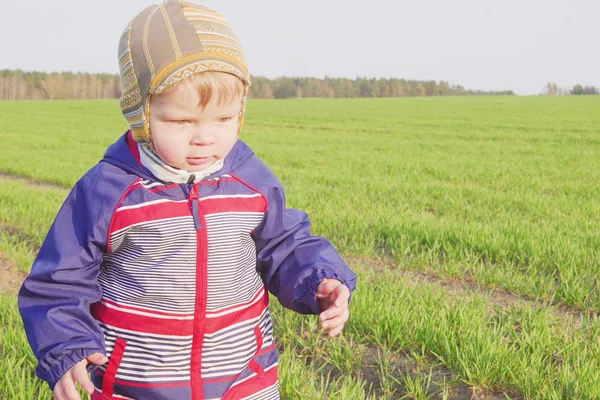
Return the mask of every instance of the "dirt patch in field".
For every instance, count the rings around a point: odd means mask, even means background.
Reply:
[[[27,276],[27,273],[19,271],[15,263],[8,258],[4,254],[0,253],[0,292],[7,292],[12,294],[16,294],[25,277]],[[6,235],[18,242],[27,244],[33,252],[37,253],[39,246],[33,244],[33,240],[24,232],[19,228],[15,226],[4,224],[0,224],[0,235]]]
[[[24,244],[32,250],[32,252],[36,253],[40,250],[40,245],[34,242],[34,240],[26,233],[17,226],[4,224],[0,224],[0,235],[7,235],[16,241]]]
[[[485,391],[470,386],[461,381],[447,368],[428,359],[417,359],[404,352],[393,352],[388,350],[386,354],[379,348],[370,345],[354,344],[352,350],[353,357],[360,359],[351,371],[342,372],[330,364],[331,357],[327,352],[327,344],[321,341],[317,346],[306,349],[297,348],[293,350],[298,358],[305,360],[307,368],[314,370],[318,370],[318,374],[329,379],[337,379],[349,374],[365,383],[364,388],[366,395],[381,399],[390,399],[413,398],[410,393],[415,394],[415,389],[411,390],[410,386],[420,387],[420,393],[430,399],[477,400],[505,400],[507,395],[514,400],[523,398],[518,392]]]
[[[33,179],[12,174],[0,172],[0,180],[10,180],[10,181],[22,183],[29,186],[33,186],[37,188],[45,190],[66,189],[65,187],[58,184],[44,182],[40,182]]]
[[[0,223],[0,233],[6,234],[15,239],[19,241],[27,244],[35,251],[39,250],[39,246],[30,245],[32,241],[31,237],[20,228],[18,226],[5,224]]]
[[[390,261],[383,259],[346,257],[345,260],[351,268],[358,270],[371,271],[376,273],[390,270],[405,278],[407,283],[413,285],[418,285],[423,283],[439,285],[452,299],[468,299],[474,295],[479,295],[487,299],[487,303],[492,307],[497,307],[505,309],[522,306],[532,309],[547,308],[549,303],[533,299],[525,295],[515,294],[505,289],[496,287],[491,288],[480,285],[471,280],[461,281],[455,278],[441,276],[429,271],[424,272],[402,269],[397,267]],[[581,327],[586,312],[575,310],[566,305],[558,304],[550,304],[550,313],[560,321],[569,322],[573,328],[577,329]]]
[[[447,398],[457,400],[506,400],[505,393],[487,393],[468,386],[463,382],[457,381],[450,370],[438,364],[432,365],[425,362],[416,360],[406,353],[397,353],[389,354],[386,370],[389,375],[386,377],[380,372],[382,367],[381,361],[382,357],[381,350],[375,347],[367,347],[363,353],[363,361],[361,369],[361,376],[367,383],[367,387],[371,387],[371,394],[379,398],[401,398],[408,395],[406,381],[420,382],[428,399],[440,399]],[[510,398],[517,399],[520,397],[515,393],[510,393]]]
[[[0,292],[6,292],[17,295],[19,288],[27,274],[22,272],[18,271],[15,265],[8,260],[0,253]]]

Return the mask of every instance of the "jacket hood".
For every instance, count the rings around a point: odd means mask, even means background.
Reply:
[[[116,142],[109,146],[104,155],[102,162],[106,162],[118,167],[127,172],[151,181],[162,181],[153,175],[141,162],[138,147],[138,143],[133,139],[131,131],[128,131],[119,138]],[[209,175],[207,179],[212,177],[221,175],[232,172],[244,164],[249,159],[255,155],[250,147],[239,139],[225,158],[223,168],[213,174]]]

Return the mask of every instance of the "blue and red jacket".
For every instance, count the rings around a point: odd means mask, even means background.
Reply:
[[[356,278],[326,239],[310,235],[308,218],[304,212],[286,208],[283,190],[273,173],[239,140],[225,159],[221,170],[194,184],[176,184],[159,181],[140,162],[136,144],[128,132],[109,147],[103,159],[77,182],[62,206],[19,293],[19,307],[30,344],[38,360],[37,375],[53,388],[60,377],[77,362],[96,352],[107,354],[109,363],[92,371],[92,380],[96,388],[93,399],[205,399],[278,398],[277,357],[268,307],[267,288],[286,307],[301,313],[320,313],[315,297],[317,284],[324,278],[338,279],[353,291]]]

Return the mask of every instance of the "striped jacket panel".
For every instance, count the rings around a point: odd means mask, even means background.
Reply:
[[[102,299],[91,308],[104,334],[107,354],[112,354],[118,339],[124,341],[125,347],[114,376],[110,376],[105,366],[98,368],[98,391],[102,393],[107,379],[113,382],[112,395],[131,397],[139,394],[139,386],[170,388],[180,391],[188,385],[201,387],[204,398],[222,398],[232,386],[243,387],[254,376],[263,376],[266,368],[276,370],[276,359],[266,290],[256,267],[256,247],[251,234],[263,219],[266,208],[266,200],[263,195],[226,174],[192,186],[189,194],[179,185],[160,185],[142,180],[134,182],[116,209],[110,227],[109,239],[110,251],[105,255],[98,279],[102,289]],[[260,366],[253,358],[263,353],[272,353]],[[276,387],[276,376],[274,375],[270,386]],[[198,340],[197,325],[202,327]]]

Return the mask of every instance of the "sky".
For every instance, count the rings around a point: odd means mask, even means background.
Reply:
[[[352,0],[252,0],[193,0],[223,13],[242,43],[251,75],[273,78],[279,76],[325,77],[375,77],[446,81],[476,90],[512,90],[521,95],[539,94],[547,82],[556,82],[559,87],[571,87],[576,84],[600,86],[600,52],[597,47],[600,36],[600,0],[372,0],[360,2]],[[0,69],[53,72],[69,71],[118,73],[117,48],[119,36],[132,18],[146,7],[159,1],[129,0],[77,1],[71,0],[43,1],[38,0],[20,1],[1,0],[4,6],[0,16]]]

